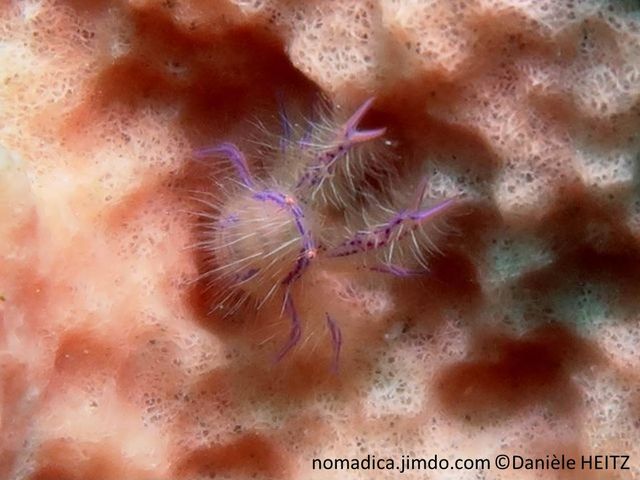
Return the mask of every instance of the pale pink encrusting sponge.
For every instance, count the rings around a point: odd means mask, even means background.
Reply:
[[[4,0],[0,8],[0,478],[15,480],[100,480],[397,479],[635,478],[640,476],[640,207],[638,155],[640,148],[640,26],[637,1],[607,0]],[[255,314],[220,315],[209,310],[218,291],[195,279],[208,268],[194,244],[194,191],[200,200],[223,204],[226,212],[211,219],[232,229],[213,242],[225,246],[239,218],[271,218],[270,233],[225,254],[233,261],[249,256],[254,248],[302,245],[290,211],[250,196],[268,188],[300,201],[294,187],[314,163],[315,145],[326,145],[367,97],[377,98],[356,130],[387,128],[382,138],[361,144],[348,167],[327,178],[303,213],[331,212],[310,221],[318,243],[348,253],[350,239],[382,239],[384,232],[373,227],[411,210],[416,198],[440,200],[464,197],[464,207],[449,215],[446,242],[431,230],[417,246],[441,251],[425,260],[416,257],[410,233],[390,247],[339,257],[319,250],[292,288],[294,303],[263,307]],[[313,469],[312,459],[427,457],[493,459],[500,453],[533,457],[630,454],[630,470],[587,471],[445,470],[415,471]],[[285,248],[272,267],[269,259],[257,259],[262,269],[285,279],[298,260]],[[312,106],[323,95],[334,108],[328,124],[316,120]],[[218,156],[194,161],[193,148],[215,144],[231,161]],[[332,127],[314,141],[305,138],[305,116],[315,125]],[[289,108],[290,133],[280,130],[279,94]],[[249,270],[245,284],[253,298],[264,298],[266,282],[252,283]],[[299,147],[280,154],[279,139],[303,139]],[[253,147],[255,119],[277,137],[261,136]],[[299,186],[313,194],[312,183],[314,169]],[[340,376],[327,372],[339,356]],[[278,365],[271,360],[295,344]]]

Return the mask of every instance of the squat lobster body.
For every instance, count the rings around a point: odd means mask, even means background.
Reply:
[[[229,316],[252,300],[258,309],[271,299],[279,297],[291,321],[288,340],[277,356],[278,361],[300,342],[302,327],[291,288],[305,273],[310,266],[324,257],[343,257],[391,247],[406,235],[449,208],[454,203],[450,198],[430,208],[422,208],[426,185],[422,182],[411,205],[391,216],[385,223],[354,234],[349,238],[334,245],[326,245],[321,239],[323,220],[328,208],[348,208],[341,202],[350,197],[337,194],[336,173],[347,179],[351,189],[357,189],[350,171],[351,156],[359,146],[382,136],[387,129],[359,130],[358,126],[374,101],[370,98],[362,104],[346,122],[336,128],[322,127],[322,135],[314,135],[314,128],[300,139],[288,138],[281,142],[280,151],[290,158],[303,158],[306,164],[290,185],[276,185],[254,176],[244,155],[235,145],[228,143],[195,152],[200,157],[215,155],[229,160],[236,171],[235,185],[219,205],[208,204],[214,211],[206,213],[203,240],[200,244],[208,258],[208,269],[204,274],[221,292],[215,300],[215,308]],[[337,368],[343,338],[336,320],[327,312],[326,321],[333,347],[333,369]],[[384,263],[370,270],[401,276],[408,276],[416,271]],[[293,129],[283,114],[287,137]]]

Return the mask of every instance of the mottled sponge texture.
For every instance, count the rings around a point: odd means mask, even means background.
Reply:
[[[636,1],[602,0],[2,0],[0,10],[0,478],[21,480],[372,479],[640,478],[640,8]],[[288,318],[277,306],[223,317],[215,313],[215,286],[202,280],[203,263],[196,238],[203,205],[234,181],[221,159],[195,159],[194,150],[232,141],[245,153],[256,173],[280,182],[274,159],[285,106],[292,123],[313,121],[320,104],[344,118],[371,97],[376,97],[362,127],[387,129],[372,155],[394,172],[393,190],[379,194],[390,199],[409,198],[419,178],[427,178],[426,198],[456,198],[459,206],[439,229],[428,259],[429,274],[400,277],[347,266],[313,270],[301,283],[297,306],[304,328],[299,345],[278,363],[272,360],[288,336]],[[490,471],[313,470],[312,459],[431,457],[492,459]],[[499,452],[533,457],[628,454],[630,470],[556,471],[497,470],[492,461]],[[331,372],[329,332],[320,324],[328,307],[343,330],[339,373]]]

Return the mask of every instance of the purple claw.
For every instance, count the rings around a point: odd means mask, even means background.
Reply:
[[[290,296],[287,296],[286,305],[291,317],[291,328],[289,338],[276,357],[276,362],[280,362],[300,340],[301,334],[301,324],[292,300]]]
[[[333,351],[333,355],[332,366],[331,368],[334,373],[338,373],[340,351],[341,351],[342,340],[342,336],[341,331],[338,325],[331,317],[327,312],[326,315],[326,321],[331,337]]]
[[[343,129],[344,135],[348,143],[353,144],[365,142],[379,137],[386,132],[386,128],[358,131],[357,128],[362,119],[366,114],[375,100],[375,97],[371,97],[362,104],[346,122]]]
[[[338,133],[337,137],[326,150],[323,150],[315,160],[313,164],[308,167],[296,184],[296,190],[311,188],[316,188],[321,185],[324,178],[330,175],[335,167],[336,162],[342,158],[355,145],[372,140],[381,136],[386,132],[386,128],[373,129],[369,130],[357,130],[358,125],[370,108],[374,100],[373,96],[363,103],[345,123]],[[301,146],[306,146],[307,140],[301,140]]]
[[[409,214],[409,218],[417,222],[422,222],[430,217],[436,215],[450,206],[455,202],[455,199],[448,199],[428,209],[423,210],[419,211]]]
[[[232,163],[236,169],[239,176],[243,184],[249,188],[253,188],[254,184],[245,156],[234,144],[226,142],[214,147],[210,147],[197,150],[194,152],[197,158],[202,158],[214,155],[222,155],[228,158]]]
[[[432,207],[422,210],[418,210],[419,203],[423,200],[426,184],[423,180],[418,189],[412,205],[413,209],[404,211],[399,213],[394,216],[384,224],[371,230],[358,232],[351,238],[329,251],[328,255],[334,257],[340,257],[377,249],[385,246],[400,239],[410,231],[418,226],[430,218],[442,212],[455,203],[455,199],[448,199]]]
[[[350,144],[354,144],[363,143],[377,138],[381,136],[386,132],[386,128],[384,126],[383,128],[367,130],[358,131],[354,131],[347,134],[347,138]]]
[[[355,129],[362,119],[366,114],[372,105],[376,97],[370,97],[355,111],[345,124],[345,132]]]

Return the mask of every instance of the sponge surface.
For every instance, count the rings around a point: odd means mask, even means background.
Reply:
[[[499,453],[533,457],[628,454],[630,470],[560,472],[570,478],[634,478],[640,471],[640,8],[630,0],[8,0],[0,2],[0,408],[0,478],[33,480],[74,479],[215,479],[452,478],[557,478],[558,471],[497,470],[492,463]],[[265,152],[277,148],[278,106],[279,95],[303,118],[313,118],[313,104],[321,94],[347,114],[373,94],[377,99],[364,124],[388,128],[386,138],[399,175],[389,199],[405,199],[421,175],[428,175],[427,197],[465,197],[465,209],[449,223],[423,278],[398,278],[337,265],[311,272],[300,287],[299,314],[308,320],[300,347],[285,361],[273,366],[273,354],[286,337],[287,320],[275,309],[224,320],[210,313],[211,291],[198,278],[202,264],[193,245],[193,191],[217,196],[215,182],[229,178],[222,166],[193,160],[192,149],[225,141],[237,142],[257,169],[278,175]],[[489,459],[492,469],[410,471],[313,469],[312,459],[432,457]],[[321,322],[328,307],[341,323],[344,342],[340,376],[327,372],[328,334]]]

